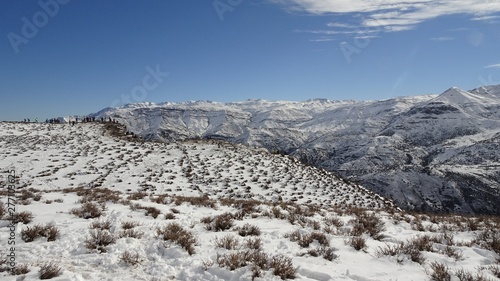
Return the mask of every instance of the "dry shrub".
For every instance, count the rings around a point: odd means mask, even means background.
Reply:
[[[112,222],[109,220],[95,220],[90,224],[89,228],[94,229],[101,229],[110,230],[112,226]]]
[[[221,214],[214,217],[208,217],[202,218],[202,222],[206,224],[205,228],[208,230],[212,230],[217,232],[219,231],[223,231],[228,230],[232,227],[234,223],[234,219],[232,214],[227,212],[222,214]]]
[[[333,226],[337,228],[339,228],[343,226],[345,224],[337,217],[327,217],[329,218],[324,218],[324,221],[325,225],[332,227]]]
[[[11,273],[14,275],[21,275],[29,273],[30,270],[29,269],[27,264],[18,264],[12,269]]]
[[[433,250],[433,244],[437,241],[433,238],[427,235],[423,235],[414,238],[410,240],[406,243],[406,247],[415,249],[419,251],[423,251],[432,252]]]
[[[109,202],[118,203],[121,199],[121,192],[111,190],[107,188],[95,188],[87,189],[83,188],[79,188],[75,190],[77,195],[83,197],[78,201],[81,203],[89,203],[96,202],[102,204],[109,201]]]
[[[473,243],[478,245],[488,250],[494,251],[495,252],[500,255],[500,234],[497,230],[490,228],[492,229],[486,229],[478,233],[476,237],[472,242]]]
[[[247,248],[251,250],[260,250],[262,246],[262,241],[260,238],[256,237],[250,237],[245,240],[245,244],[246,248]]]
[[[460,281],[475,281],[473,274],[469,272],[464,270],[465,269],[461,269],[456,272],[456,275],[459,280]]]
[[[414,262],[421,264],[425,263],[425,258],[421,252],[424,251],[433,251],[432,245],[433,243],[429,236],[424,235],[407,241],[406,243],[402,243],[396,246],[387,245],[383,248],[379,247],[376,253],[377,256],[395,256],[398,258],[398,262],[402,262],[405,257]]]
[[[22,211],[24,212],[17,213],[17,212],[12,215],[11,218],[13,224],[18,224],[16,223],[23,222],[21,223],[26,224],[31,223],[34,217],[33,213],[26,211]]]
[[[129,200],[140,200],[147,196],[147,193],[141,191],[137,191],[139,192],[132,193],[126,198]]]
[[[216,209],[216,201],[212,199],[211,199],[207,196],[192,197],[180,196],[175,196],[175,201],[173,202],[177,205],[180,205],[185,202],[190,204],[194,206],[206,207]]]
[[[218,237],[215,238],[214,241],[215,246],[219,248],[223,248],[229,250],[233,250],[238,249],[239,245],[239,241],[237,237],[229,234],[220,238]]]
[[[366,233],[376,240],[380,240],[385,237],[382,233],[385,229],[385,225],[383,221],[377,216],[373,213],[362,212],[354,219],[350,222],[354,225],[350,235],[356,236],[360,236],[364,233]]]
[[[323,247],[313,248],[315,249],[310,249],[306,252],[311,256],[316,257],[322,256],[325,259],[331,261],[337,258],[338,256],[333,252],[335,251],[334,248],[322,246]],[[304,254],[299,254],[302,255]]]
[[[21,232],[21,236],[22,240],[26,242],[30,242],[34,241],[37,237],[46,237],[48,242],[55,241],[59,235],[59,231],[58,228],[53,225],[49,224],[45,226],[44,226],[40,224],[34,225],[36,226],[24,228]]]
[[[173,213],[166,213],[168,214],[164,214],[166,215],[164,216],[166,220],[171,220],[175,219],[175,214]]]
[[[272,213],[275,218],[280,219],[284,219],[286,217],[285,214],[284,215],[279,207],[273,207],[271,210]]]
[[[85,242],[87,249],[92,250],[97,250],[98,252],[103,253],[107,252],[106,246],[116,243],[116,239],[113,234],[108,231],[109,230],[101,229],[90,229],[90,237],[87,238]]]
[[[104,211],[103,212],[104,207],[92,202],[84,202],[86,203],[82,203],[81,207],[70,210],[70,213],[84,219],[97,218],[103,215]]]
[[[272,256],[270,263],[270,266],[273,270],[273,274],[279,276],[282,280],[289,279],[294,279],[297,271],[297,268],[294,267],[291,258],[282,255]]]
[[[139,254],[137,253],[132,253],[127,250],[123,252],[120,258],[120,260],[124,262],[125,264],[134,266],[140,264],[141,260]]]
[[[177,244],[183,248],[187,251],[189,255],[195,254],[194,244],[196,243],[196,239],[194,235],[189,231],[184,229],[177,223],[170,223],[162,228],[157,228],[156,230],[157,236],[161,239],[165,241],[171,241]]]
[[[151,215],[152,217],[156,219],[161,213],[162,212],[158,209],[154,207],[145,207],[144,209],[146,210],[145,215],[148,216],[146,215]]]
[[[121,231],[118,236],[121,238],[131,238],[140,239],[143,237],[144,233],[138,230],[134,229],[125,229]]]
[[[6,209],[4,204],[1,200],[0,202],[0,219],[2,219],[5,215],[6,213],[7,215],[7,209]]]
[[[140,223],[139,222],[131,221],[125,221],[121,223],[121,226],[124,230],[131,229],[140,225]]]
[[[249,252],[232,252],[220,255],[222,254],[217,253],[217,259],[216,257],[217,262],[220,267],[226,267],[231,271],[248,265],[251,261],[250,255]]]
[[[238,230],[238,234],[241,236],[245,237],[246,236],[259,236],[261,233],[261,231],[259,227],[255,225],[252,225],[248,223],[246,223]]]
[[[465,260],[462,252],[457,249],[452,247],[453,246],[446,246],[444,252],[447,256],[453,258],[457,261]]]
[[[296,242],[303,248],[307,248],[312,242],[316,240],[321,246],[329,246],[329,241],[327,237],[324,233],[318,232],[317,231],[307,234],[303,234],[298,230],[295,231],[287,235],[290,239],[290,241],[295,242]]]
[[[52,262],[48,262],[43,264],[42,264],[39,271],[39,278],[43,280],[44,279],[51,279],[56,277],[62,274],[62,268],[57,265],[56,263]]]
[[[367,247],[365,238],[360,236],[355,236],[350,238],[348,244],[358,251],[365,249]]]
[[[43,234],[44,237],[47,237],[47,241],[49,242],[54,241],[59,237],[60,233],[57,227],[53,226],[55,225],[48,225],[46,226]]]
[[[42,225],[38,224],[37,225],[23,229],[21,232],[21,239],[26,242],[31,242],[38,237],[41,236],[42,231],[43,233],[44,228]]]
[[[228,268],[229,270],[233,270],[250,265],[252,268],[252,274],[253,278],[261,276],[261,271],[269,269],[269,259],[268,255],[262,252],[258,251],[240,251],[238,252],[233,252],[220,255],[218,252],[216,260],[219,266]]]
[[[451,279],[451,275],[449,271],[449,269],[445,264],[437,262],[433,262],[429,265],[432,271],[430,274],[431,278],[431,280],[436,281],[450,281]]]
[[[171,197],[171,196],[167,194],[161,194],[154,197],[155,196],[151,196],[151,201],[156,203],[159,204],[166,204],[170,201],[166,199]]]

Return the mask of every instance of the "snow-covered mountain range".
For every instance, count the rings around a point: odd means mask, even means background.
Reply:
[[[377,101],[336,101],[316,99],[299,102],[255,100],[230,103],[203,101],[180,103],[147,103],[131,104],[117,108],[107,108],[93,115],[98,117],[113,118],[126,125],[129,130],[149,140],[171,141],[186,139],[219,139],[283,152],[315,166],[322,167],[358,182],[378,193],[392,199],[402,208],[419,210],[492,214],[500,214],[500,119],[500,84],[467,91],[452,87],[440,95],[428,95],[396,98]]]

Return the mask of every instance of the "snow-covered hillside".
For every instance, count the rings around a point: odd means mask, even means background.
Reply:
[[[1,169],[0,212],[0,280],[181,280],[354,280],[450,280],[500,280],[500,222],[498,217],[431,216],[401,212],[389,201],[355,184],[344,181],[325,171],[302,164],[290,157],[272,154],[267,151],[213,140],[164,143],[143,142],[128,135],[117,124],[42,124],[0,123],[0,165]]]
[[[419,210],[493,214],[500,214],[500,192],[500,86],[488,86],[469,91],[452,88],[440,95],[404,97],[378,101],[334,101],[319,99],[297,102],[253,100],[234,103],[220,103],[205,101],[181,103],[145,104],[132,104],[119,108],[109,108],[97,113],[98,117],[113,118],[124,124],[132,131],[141,135],[146,139],[166,141],[209,138],[218,139],[285,152],[304,162],[323,168],[353,179],[374,191],[392,199],[402,208]]]

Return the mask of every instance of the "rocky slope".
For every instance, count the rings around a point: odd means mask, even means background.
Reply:
[[[403,208],[432,211],[495,214],[500,214],[500,150],[500,85],[483,87],[469,91],[451,88],[440,95],[432,95],[396,98],[379,101],[336,101],[317,99],[299,102],[252,100],[234,103],[219,103],[207,101],[153,104],[132,104],[118,108],[106,108],[94,116],[116,119],[127,126],[129,130],[142,135],[145,139],[167,141],[206,138],[221,139],[283,152],[310,164],[330,170],[361,183],[377,193],[391,198]]]

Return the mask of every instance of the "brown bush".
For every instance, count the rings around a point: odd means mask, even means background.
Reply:
[[[26,242],[31,242],[38,237],[41,236],[44,229],[44,228],[41,224],[37,224],[37,225],[23,229],[21,232],[21,239]]]
[[[41,265],[39,272],[39,278],[43,280],[44,279],[51,279],[56,277],[62,274],[62,268],[57,265],[56,263],[52,262],[48,262]]]
[[[382,220],[373,213],[362,212],[354,219],[350,222],[354,225],[350,235],[356,236],[360,236],[364,233],[369,234],[372,238],[376,240],[380,240],[385,237],[382,233],[385,229],[385,225]]]
[[[146,210],[145,215],[148,216],[146,215],[151,215],[152,217],[156,219],[161,213],[162,212],[158,209],[154,207],[145,207],[144,209]]]
[[[4,204],[1,200],[0,202],[0,219],[2,219],[7,213],[7,209],[6,209]]]
[[[141,263],[141,261],[140,257],[138,253],[132,253],[127,250],[123,252],[120,258],[120,260],[124,262],[126,264],[134,266]]]
[[[187,251],[189,255],[195,254],[194,244],[196,243],[196,239],[192,233],[188,231],[183,229],[178,223],[170,223],[162,228],[157,228],[156,230],[157,236],[161,239],[165,241],[171,241],[177,244],[183,248]]]
[[[229,250],[231,250],[238,249],[239,245],[239,241],[237,237],[229,234],[222,237],[217,237],[214,239],[214,243],[216,247],[223,248]]]
[[[330,227],[335,226],[337,228],[339,228],[343,226],[345,224],[337,217],[327,217],[329,218],[324,218],[324,221],[325,225],[330,226]]]
[[[121,227],[126,230],[129,229],[131,229],[140,225],[140,223],[133,221],[125,221],[121,223]]]
[[[291,258],[282,255],[272,256],[270,263],[270,266],[273,270],[273,274],[279,276],[282,280],[289,279],[294,279],[297,271],[297,268],[294,267]]]
[[[249,257],[248,252],[232,252],[220,255],[222,254],[217,253],[217,257],[216,260],[219,266],[222,267],[226,267],[231,271],[248,265],[251,261]]]
[[[81,205],[81,208],[77,208],[70,210],[70,213],[84,219],[97,218],[103,215],[103,207],[95,203],[91,202],[86,202]]]
[[[478,245],[484,248],[495,252],[500,255],[500,234],[497,230],[493,229],[485,229],[477,234],[477,237],[471,242]]]
[[[88,250],[96,250],[101,253],[103,253],[107,252],[106,246],[116,243],[116,239],[113,234],[111,234],[108,230],[102,229],[91,229],[90,232],[90,237],[89,237],[85,240],[85,244]]]
[[[322,256],[325,259],[331,261],[338,257],[337,256],[334,252],[335,251],[333,248],[329,247],[328,247],[323,246],[312,249],[309,249],[306,253],[311,256],[316,257]],[[303,254],[299,254],[300,256],[305,255]]]
[[[26,242],[30,242],[34,241],[37,237],[46,237],[48,242],[55,241],[59,234],[59,232],[58,228],[51,224],[44,226],[40,224],[34,225],[36,226],[24,228],[21,232],[21,239]]]
[[[138,230],[134,229],[125,229],[121,231],[118,236],[121,238],[131,238],[140,239],[143,237],[144,233]]]
[[[25,211],[18,213],[14,213],[12,217],[11,216],[12,223],[16,224],[20,222],[21,222],[24,224],[28,224],[32,221],[34,217],[33,213],[26,211]]]
[[[295,231],[287,235],[290,239],[290,241],[295,242],[297,242],[302,248],[306,248],[315,240],[321,245],[327,247],[325,246],[329,246],[329,241],[327,237],[324,233],[318,232],[317,231],[307,234],[303,234],[298,230]]]
[[[222,214],[221,214],[214,217],[213,218],[209,217],[202,218],[202,222],[206,224],[205,228],[208,230],[212,230],[218,232],[218,231],[222,231],[230,229],[233,225],[234,223],[234,219],[232,214],[227,212]]]
[[[241,236],[245,237],[246,236],[259,236],[261,233],[261,231],[259,227],[255,225],[252,225],[248,223],[246,223],[238,230],[238,234]]]
[[[451,279],[451,275],[449,271],[449,268],[444,264],[436,262],[432,262],[430,265],[432,272],[430,273],[431,279],[431,280],[436,281],[450,281]]]
[[[29,269],[27,264],[18,264],[12,269],[11,273],[14,275],[21,275],[29,273],[30,270]]]
[[[349,245],[353,247],[355,250],[359,251],[364,249],[367,247],[365,238],[360,236],[354,236],[349,239]]]
[[[500,267],[495,265],[490,265],[488,268],[488,269],[492,274],[498,278],[500,278]]]
[[[77,188],[76,191],[77,195],[83,197],[78,201],[81,203],[92,203],[96,202],[102,204],[109,201],[109,202],[118,203],[121,199],[121,192],[111,190],[107,188],[93,188],[89,189],[81,188]]]
[[[185,202],[190,204],[194,206],[206,207],[216,209],[216,201],[212,199],[211,199],[207,196],[192,197],[180,196],[175,196],[175,201],[173,202],[177,205],[180,205]]]
[[[217,253],[217,257],[216,260],[219,266],[228,268],[230,270],[234,270],[248,265],[252,265],[252,271],[255,277],[261,276],[260,275],[261,270],[267,270],[269,262],[267,254],[257,251],[240,251],[236,252],[233,252],[222,254]]]
[[[89,228],[94,229],[101,229],[110,230],[112,226],[112,222],[109,220],[95,220],[90,224]]]
[[[245,244],[246,248],[250,249],[251,250],[260,250],[262,245],[262,241],[260,238],[256,237],[252,238],[252,237],[245,239]]]
[[[140,200],[147,196],[147,193],[140,191],[138,192],[132,193],[126,198],[129,200]]]
[[[168,214],[164,214],[166,215],[164,216],[166,220],[171,220],[175,219],[175,214],[173,213],[166,213]]]

